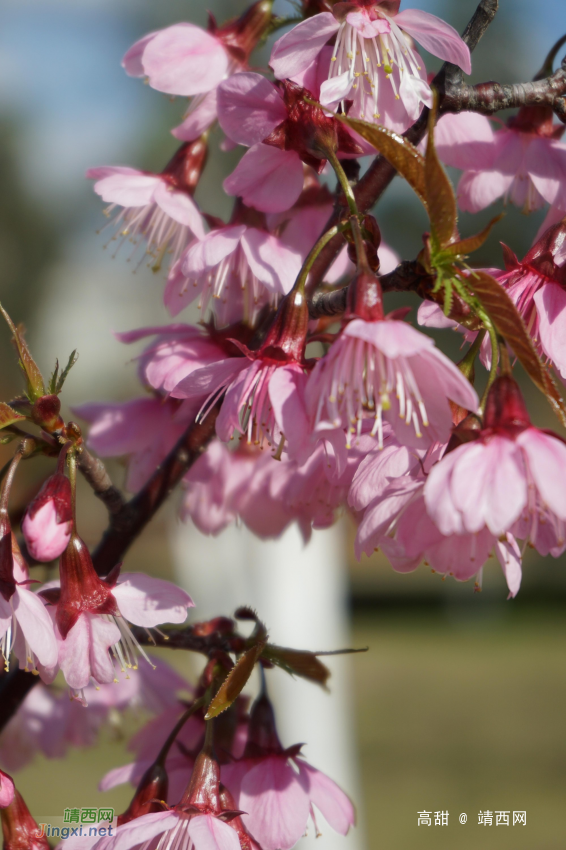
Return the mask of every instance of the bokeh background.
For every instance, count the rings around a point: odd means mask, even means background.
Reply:
[[[509,603],[498,567],[486,567],[482,593],[432,574],[424,566],[412,575],[397,575],[379,555],[357,564],[352,553],[353,530],[346,519],[306,554],[295,537],[259,550],[239,531],[210,545],[191,530],[179,529],[173,504],[164,509],[128,556],[125,567],[196,583],[204,596],[198,615],[227,614],[238,604],[263,600],[271,616],[272,637],[282,643],[319,649],[348,645],[369,647],[369,652],[334,662],[335,684],[330,695],[314,694],[297,682],[294,699],[284,684],[273,685],[283,714],[291,718],[284,730],[310,742],[318,726],[327,736],[305,752],[322,769],[342,764],[345,775],[334,775],[357,799],[361,826],[354,837],[335,840],[325,831],[319,847],[455,848],[500,848],[554,850],[564,847],[564,799],[566,792],[566,737],[563,720],[566,695],[564,603],[566,599],[566,562],[526,555],[521,594]],[[116,342],[111,332],[169,321],[161,300],[163,280],[105,245],[110,234],[96,234],[104,223],[101,205],[83,176],[88,165],[123,164],[158,171],[176,148],[168,130],[180,120],[184,107],[125,75],[120,66],[121,55],[142,34],[184,19],[206,25],[206,6],[193,0],[1,0],[0,19],[0,299],[16,321],[25,321],[32,349],[45,372],[77,347],[81,356],[67,383],[64,404],[132,398],[139,394],[132,351]],[[533,77],[554,41],[566,30],[564,0],[500,0],[501,11],[474,56],[473,80],[517,81]],[[109,799],[95,790],[103,771],[125,762],[125,731],[104,734],[97,752],[73,752],[63,762],[39,759],[16,778],[36,815],[58,814],[68,805],[105,805]],[[376,210],[385,240],[406,259],[417,255],[427,219],[408,188],[396,179]],[[541,213],[526,217],[510,206],[494,237],[475,258],[488,267],[502,264],[497,237],[523,256],[543,219]],[[209,163],[196,197],[208,212],[227,217],[231,202],[221,194],[221,179],[233,169],[238,153],[221,154],[214,135]],[[475,7],[475,0],[416,0],[411,5],[438,14],[461,30]],[[6,399],[19,392],[17,369],[7,330],[0,330],[0,395]],[[82,493],[80,522],[84,537],[94,545],[104,525],[105,511],[86,490]],[[527,827],[477,826],[477,812],[483,810],[527,810]],[[50,467],[47,463],[25,471],[15,498],[23,505]],[[542,396],[526,388],[534,420],[545,427],[557,427]],[[207,6],[221,21],[244,10],[245,0],[209,0]],[[417,827],[417,811],[450,811],[448,827]],[[496,205],[480,215],[460,217],[464,235],[480,229],[500,208]],[[437,338],[443,349],[456,357],[459,341],[448,331]],[[126,804],[131,790],[119,789],[113,797],[117,810]],[[292,14],[292,4],[276,0],[279,14]],[[255,58],[259,67],[266,66],[270,45]],[[112,474],[121,483],[123,468],[112,462]],[[465,827],[456,822],[461,811],[469,816]],[[399,296],[388,296],[390,309],[399,305]],[[186,658],[174,660],[186,672]],[[427,68],[439,63],[427,56]]]

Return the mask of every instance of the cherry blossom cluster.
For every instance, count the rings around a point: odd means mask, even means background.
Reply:
[[[481,586],[484,566],[495,555],[513,598],[520,589],[522,556],[527,546],[557,558],[566,548],[566,440],[556,432],[534,426],[512,369],[518,361],[566,425],[566,408],[551,371],[566,383],[566,155],[557,78],[552,71],[557,45],[538,76],[557,103],[517,86],[517,112],[505,124],[489,117],[495,83],[474,87],[475,110],[450,114],[447,82],[471,73],[474,21],[462,38],[449,24],[423,10],[400,9],[400,0],[303,0],[299,22],[273,16],[272,0],[257,0],[239,18],[220,25],[211,16],[207,30],[182,22],[142,37],[123,57],[124,72],[187,104],[185,116],[171,134],[182,143],[159,174],[117,165],[92,168],[87,174],[105,205],[113,242],[164,275],[163,302],[173,322],[118,333],[124,345],[144,345],[136,360],[142,394],[129,402],[83,404],[72,409],[89,430],[62,419],[60,395],[74,356],[45,382],[19,329],[2,309],[17,348],[25,385],[22,397],[0,405],[0,426],[17,447],[5,469],[0,494],[0,650],[6,667],[0,678],[2,727],[0,761],[13,772],[41,753],[61,758],[69,747],[91,746],[104,724],[128,724],[128,709],[151,716],[129,743],[135,759],[101,779],[104,791],[129,781],[136,791],[114,834],[80,843],[80,848],[166,850],[289,850],[319,818],[343,835],[356,821],[352,804],[340,787],[306,761],[298,744],[285,748],[278,736],[264,672],[274,665],[323,685],[329,674],[315,654],[276,647],[255,612],[240,608],[235,618],[253,622],[251,636],[226,618],[185,625],[193,601],[186,591],[163,579],[121,569],[122,557],[177,482],[183,485],[180,514],[205,534],[217,535],[230,524],[241,523],[261,538],[277,538],[295,522],[307,542],[314,529],[328,528],[346,510],[356,523],[356,557],[381,549],[397,572],[412,572],[424,561],[437,573]],[[417,259],[402,261],[383,241],[364,188],[382,169],[396,170],[414,190],[431,220]],[[503,269],[477,269],[466,260],[487,239],[496,220],[475,236],[459,236],[456,208],[476,213],[501,197],[528,212],[547,206],[547,216],[524,259],[503,245]],[[221,221],[196,200],[209,149],[221,136],[221,150],[246,149],[222,188],[234,202],[229,222]],[[5,845],[16,850],[48,848],[11,777],[0,770],[0,807]],[[110,512],[109,528],[92,553],[76,529],[76,478],[81,472]],[[457,330],[466,349],[457,365],[409,320],[410,307],[386,312],[387,290],[411,289],[421,297],[417,325]],[[53,470],[23,512],[19,531],[8,510],[17,469],[39,455],[51,458]],[[152,643],[200,653],[207,660],[195,686],[147,651]],[[100,458],[125,457],[128,502],[113,484]],[[258,74],[250,57],[270,38],[269,70]],[[435,79],[428,75],[418,45],[446,63]],[[262,684],[252,706],[242,692],[257,669]],[[463,171],[455,193],[441,163]],[[29,576],[37,563],[49,564],[44,584]],[[475,388],[476,360],[483,366],[481,395]],[[360,181],[360,159],[369,165]]]

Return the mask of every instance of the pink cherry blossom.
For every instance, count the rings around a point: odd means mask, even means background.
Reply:
[[[204,328],[185,324],[173,324],[169,325],[148,327],[115,334],[116,338],[128,345],[151,336],[156,337],[138,358],[138,371],[140,379],[146,386],[175,398],[177,385],[192,372],[206,364],[214,362],[226,355],[229,345],[223,348],[223,340],[219,334],[214,336]]]
[[[269,62],[278,79],[290,78],[305,71],[316,60],[328,41],[336,36],[327,80],[321,85],[320,102],[330,106],[352,99],[351,115],[367,120],[376,120],[393,130],[403,131],[418,117],[423,105],[431,106],[432,96],[423,62],[412,42],[412,37],[434,55],[459,65],[467,74],[472,70],[469,50],[455,30],[439,18],[420,10],[408,9],[399,13],[399,1],[371,3],[356,1],[343,8],[340,4],[331,12],[324,12],[304,20],[276,42]]]
[[[117,828],[112,838],[103,838],[93,845],[93,850],[127,850],[143,846],[154,846],[150,843],[161,836],[158,843],[160,850],[214,850],[241,850],[240,841],[236,830],[229,824],[211,814],[186,814],[181,810],[171,810],[141,816]]]
[[[518,387],[512,379],[504,376],[496,380],[488,398],[483,428],[475,440],[463,444],[447,454],[430,472],[424,490],[427,511],[443,534],[476,534],[487,528],[496,537],[511,532],[536,545],[539,541],[545,550],[563,551],[566,546],[564,523],[566,519],[566,493],[564,484],[566,469],[566,446],[560,438],[531,426]],[[544,535],[538,535],[541,524],[548,524]],[[549,543],[549,534],[555,539]]]
[[[209,306],[221,324],[229,324],[243,320],[253,324],[260,310],[267,304],[276,307],[282,296],[290,291],[301,267],[301,258],[297,251],[286,245],[276,236],[265,230],[240,224],[216,228],[201,241],[193,243],[170,274],[163,299],[171,315],[176,315],[196,298],[203,317]]]
[[[260,75],[253,73],[241,73],[223,82],[218,89],[218,116],[220,125],[230,140],[250,147],[234,171],[224,182],[223,187],[228,194],[241,197],[246,204],[264,212],[275,213],[289,209],[298,199],[303,188],[303,162],[321,171],[325,160],[324,149],[317,144],[317,129],[319,124],[323,125],[327,134],[331,126],[337,137],[337,144],[343,154],[362,154],[363,150],[341,124],[334,125],[318,108],[307,105],[302,94],[311,94],[294,83],[286,82],[282,91]]]
[[[201,239],[205,234],[203,221],[197,207],[190,194],[182,187],[178,188],[169,173],[153,174],[127,167],[108,166],[88,169],[86,177],[95,180],[94,191],[109,205],[104,212],[110,218],[116,209],[122,208],[112,220],[122,244],[127,240],[136,245],[141,236],[147,243],[146,252],[151,259],[150,263],[155,270],[159,269],[166,254],[171,253],[173,265],[184,249],[194,237]]]
[[[14,590],[12,594],[0,592],[0,652],[4,660],[5,669],[9,671],[9,660],[13,649],[23,669],[44,673],[55,668],[57,663],[57,643],[51,619],[41,598],[29,589],[29,572],[14,537],[12,538]]]
[[[91,424],[88,441],[89,446],[102,457],[125,456],[129,458],[126,488],[134,493],[143,486],[176,443],[193,419],[199,407],[186,402],[182,403],[173,399],[167,400],[155,396],[137,399],[123,403],[87,403],[73,408],[75,414]]]
[[[55,687],[49,687],[41,683],[32,689],[23,702],[18,712],[12,717],[0,736],[0,761],[11,770],[19,770],[41,753],[48,758],[62,758],[70,748],[92,747],[105,724],[121,731],[121,719],[118,714],[127,710],[157,712],[168,706],[177,705],[177,692],[190,690],[189,684],[164,662],[153,655],[152,659],[153,669],[144,664],[137,670],[129,670],[128,677],[114,683],[103,685],[88,685],[84,690],[84,698],[89,707],[87,711],[75,700],[69,700],[67,693]]]
[[[383,444],[383,419],[387,419],[394,428],[397,438],[404,444],[425,447],[436,440],[447,441],[452,423],[449,399],[466,409],[476,411],[478,404],[477,395],[472,387],[450,360],[435,348],[433,341],[404,322],[392,319],[373,321],[354,319],[346,325],[325,356],[319,361],[310,375],[306,392],[308,409],[318,429],[343,426],[349,434],[360,433],[363,418],[373,418],[373,432]]]
[[[466,211],[477,212],[501,197],[528,212],[536,210],[548,202],[566,211],[566,145],[558,140],[564,128],[552,126],[552,112],[549,121],[513,120],[496,131],[489,119],[479,114],[463,112],[457,115],[448,114],[441,118],[435,131],[435,143],[440,157],[446,164],[464,170],[457,189],[459,206]]]

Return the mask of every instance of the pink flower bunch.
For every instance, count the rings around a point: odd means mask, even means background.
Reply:
[[[537,210],[547,203],[566,212],[566,145],[559,140],[564,131],[564,125],[553,125],[553,111],[540,105],[523,108],[503,126],[496,130],[488,117],[468,112],[445,115],[440,119],[435,135],[437,151],[444,162],[463,171],[457,188],[459,206],[464,210],[477,213],[501,197],[528,212]]]

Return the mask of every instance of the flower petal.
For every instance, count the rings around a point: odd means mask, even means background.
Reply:
[[[461,67],[467,75],[471,73],[471,58],[469,49],[455,29],[443,20],[432,14],[416,9],[406,9],[395,16],[394,23],[410,35],[431,54]]]
[[[46,667],[52,667],[57,663],[58,647],[52,621],[41,599],[34,593],[22,587],[18,587],[15,594],[14,609],[15,616],[29,646],[42,665]],[[20,659],[24,664],[26,659]]]
[[[325,12],[306,19],[276,41],[271,54],[270,65],[278,79],[285,79],[297,74],[304,70],[315,60],[327,41],[339,30],[339,24],[330,12]]]
[[[224,180],[223,187],[227,194],[241,197],[246,204],[264,212],[281,212],[290,208],[299,197],[303,186],[303,166],[298,154],[293,151],[283,151],[277,148],[259,143],[250,148],[232,173]]]
[[[250,146],[261,142],[282,122],[287,118],[287,112],[280,93],[275,86],[264,77],[255,73],[239,73],[225,80],[218,88],[218,117],[220,125],[228,137],[239,144]]]
[[[190,596],[183,590],[170,582],[139,573],[125,573],[119,579],[113,590],[113,594],[123,617],[131,623],[149,628],[164,623],[182,623],[187,618],[187,608],[194,607],[194,603]]]
[[[142,59],[143,67],[152,87],[167,94],[190,96],[209,91],[217,86],[226,75],[228,68],[228,57],[222,45],[216,38],[199,27],[188,23],[181,23],[164,29],[157,33],[145,48]]]

